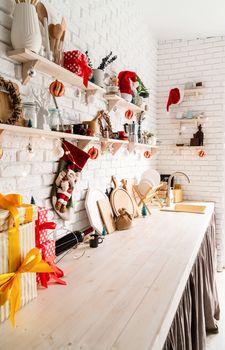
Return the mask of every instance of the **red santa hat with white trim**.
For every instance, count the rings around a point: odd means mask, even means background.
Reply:
[[[168,112],[171,105],[176,104],[180,104],[182,102],[184,95],[184,88],[180,86],[178,86],[173,88],[172,88],[169,93],[167,104],[167,112]]]

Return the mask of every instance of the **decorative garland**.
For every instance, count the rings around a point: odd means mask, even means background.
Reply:
[[[110,116],[107,114],[102,110],[103,111],[99,111],[97,117],[100,130],[102,137],[104,137],[104,129],[103,125],[102,120],[104,120],[106,124],[105,128],[107,128],[107,130],[109,133],[109,138],[113,138],[112,125],[111,126]]]
[[[1,75],[0,77],[0,88],[2,88],[8,92],[12,103],[12,107],[13,109],[11,117],[5,121],[4,122],[5,124],[9,124],[14,125],[22,116],[22,106],[19,89],[18,91],[16,87],[16,86],[18,86],[10,81],[5,80]],[[0,119],[0,123],[3,123],[2,119],[1,121]]]

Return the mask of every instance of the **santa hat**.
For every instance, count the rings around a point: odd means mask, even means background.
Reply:
[[[119,88],[121,93],[126,93],[132,95],[132,89],[130,80],[134,82],[136,82],[136,74],[135,72],[127,71],[123,71],[118,74],[119,83]]]
[[[169,111],[170,106],[173,104],[178,104],[182,102],[184,94],[184,89],[181,87],[176,87],[170,90],[168,99],[167,104],[167,111]]]

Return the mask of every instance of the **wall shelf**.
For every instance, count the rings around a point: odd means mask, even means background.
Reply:
[[[160,147],[157,147],[159,146],[149,144],[145,144],[132,142],[129,142],[128,148],[129,152],[132,152],[134,149],[140,147],[138,148],[142,148],[146,150],[155,150]]]
[[[132,110],[135,114],[136,113],[144,112],[144,110],[140,107],[132,103],[126,101],[125,99],[118,95],[110,94],[112,95],[108,94],[108,96],[106,93],[105,97],[108,102],[109,110],[110,111],[116,106],[124,108],[128,110]]]
[[[48,138],[63,139],[61,138],[77,141],[77,146],[83,150],[90,142],[99,143],[100,141],[102,152],[104,152],[111,144],[112,148],[112,153],[115,154],[123,145],[127,145],[129,152],[133,151],[136,147],[140,147],[146,149],[157,149],[159,146],[153,146],[148,144],[134,143],[127,140],[110,139],[106,139],[97,137],[74,134],[64,132],[50,131],[39,129],[33,128],[29,128],[20,126],[4,124],[0,124],[0,145],[3,136],[5,132],[9,132],[15,135],[23,135],[29,137],[39,137],[43,139]]]
[[[112,147],[112,153],[113,155],[117,153],[117,152],[121,147],[121,146],[125,144],[125,145],[129,145],[129,141],[127,140],[108,139],[106,139],[102,138],[101,140],[100,138],[102,152],[104,153],[111,145]]]
[[[29,82],[30,78],[27,72],[30,68],[32,66],[38,71],[54,78],[62,81],[78,88],[89,91],[100,91],[105,93],[105,90],[97,85],[90,82],[89,81],[87,89],[83,84],[83,78],[73,73],[59,65],[27,49],[18,49],[7,52],[8,56],[15,61],[22,64],[22,80],[23,84],[27,84]]]
[[[181,129],[182,124],[191,124],[196,126],[196,127],[201,124],[207,121],[209,119],[206,117],[199,117],[201,116],[194,118],[187,119],[189,118],[176,119],[176,120],[179,124],[179,128]]]
[[[205,89],[201,87],[198,88],[197,86],[196,88],[186,89],[184,89],[184,92],[186,96],[196,96],[196,97],[200,95],[204,92]]]

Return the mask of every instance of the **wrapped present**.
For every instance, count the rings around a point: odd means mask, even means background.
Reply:
[[[41,244],[38,248],[40,249],[43,258],[46,262],[49,259],[55,259],[55,241],[53,240],[47,240],[47,241]]]
[[[36,219],[37,217],[37,207],[34,205],[28,205],[24,204],[20,206],[22,207],[17,207],[20,223],[20,224],[24,224],[31,221]],[[0,232],[3,231],[7,230],[10,222],[8,221],[10,214],[9,210],[7,210],[0,208]]]
[[[0,232],[0,250],[1,252],[0,259],[0,322],[1,322],[10,317],[11,322],[14,323],[14,315],[17,310],[36,297],[37,294],[35,272],[34,266],[40,267],[39,263],[42,259],[38,248],[34,254],[39,256],[32,265],[32,269],[27,269],[23,266],[30,266],[30,260],[26,262],[26,256],[29,251],[35,247],[35,223],[34,221],[36,209],[31,205],[22,204],[22,197],[19,195],[5,195],[0,194],[0,208],[4,209],[7,222],[7,230]],[[25,212],[23,222],[28,222],[21,225],[20,222],[20,208],[24,208]],[[37,269],[38,272],[47,271],[52,271],[48,264],[43,262],[46,269],[41,268]],[[31,253],[31,258],[34,256]]]
[[[38,247],[42,244],[46,242],[48,239],[48,230],[50,229],[54,230],[56,227],[56,223],[52,222],[48,222],[48,209],[46,208],[40,208],[39,206],[38,211],[38,218],[35,222],[35,228],[36,246]]]
[[[92,73],[92,71],[88,64],[86,55],[84,54],[78,50],[73,50],[75,51],[70,51],[64,52],[64,66],[65,68],[81,77],[83,77],[83,83],[86,88],[87,86],[89,77],[91,77]]]

